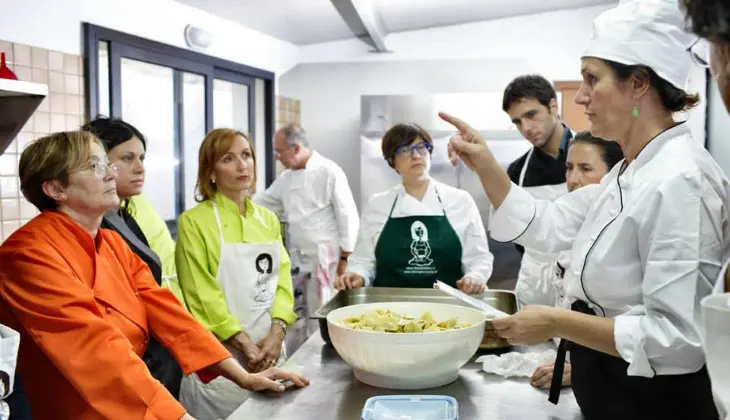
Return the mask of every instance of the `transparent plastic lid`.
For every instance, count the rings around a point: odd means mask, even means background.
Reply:
[[[458,403],[454,398],[447,396],[409,395],[401,395],[399,396],[379,396],[368,399],[364,407],[362,414],[362,420],[458,420]]]

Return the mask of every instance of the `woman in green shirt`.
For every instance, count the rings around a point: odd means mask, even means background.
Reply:
[[[251,371],[260,372],[284,360],[283,343],[287,327],[296,320],[289,256],[283,246],[279,220],[274,213],[253,203],[249,198],[256,183],[256,164],[254,152],[247,135],[232,129],[215,129],[207,135],[200,146],[197,191],[200,204],[182,214],[179,219],[176,258],[178,278],[185,301],[194,317],[216,335],[239,361]],[[183,378],[180,401],[193,416],[200,419],[228,417],[249,396],[232,382],[220,377],[205,385],[196,374]]]

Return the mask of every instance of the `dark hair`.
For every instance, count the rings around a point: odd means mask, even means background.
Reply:
[[[633,75],[647,77],[650,85],[657,93],[662,104],[668,111],[673,112],[687,111],[695,106],[699,103],[700,99],[698,94],[690,94],[676,87],[656,74],[655,70],[643,65],[627,65],[608,60],[602,59],[614,72],[620,81],[628,80]]]
[[[135,137],[139,138],[142,143],[144,149],[146,150],[146,140],[140,131],[130,124],[120,119],[104,117],[100,115],[83,126],[82,130],[90,132],[98,137],[102,142],[107,152]]]
[[[266,268],[265,273],[272,273],[273,269],[273,260],[271,255],[267,253],[263,253],[263,254],[258,255],[255,261],[255,267],[258,272],[259,270],[259,265],[262,261],[266,260],[269,264],[267,270]]]
[[[410,144],[418,138],[422,139],[425,143],[433,144],[432,139],[428,132],[418,125],[414,123],[403,123],[395,125],[388,130],[383,137],[381,147],[383,156],[391,167],[395,167],[393,161],[396,151],[399,147],[405,146]]]
[[[503,95],[502,107],[505,112],[515,103],[527,99],[532,99],[536,100],[541,104],[549,108],[551,99],[557,99],[556,92],[552,84],[545,78],[539,75],[534,74],[532,75],[523,75],[516,78],[509,83],[505,89]]]
[[[577,133],[571,143],[571,146],[577,143],[588,144],[596,147],[600,150],[602,159],[609,169],[613,168],[616,164],[624,158],[623,152],[618,143],[614,141],[608,141],[598,137],[593,136],[589,131]]]
[[[730,3],[726,0],[682,0],[681,3],[685,12],[689,28],[694,33],[713,42],[720,43],[730,44]]]

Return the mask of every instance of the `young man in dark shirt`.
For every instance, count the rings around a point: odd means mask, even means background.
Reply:
[[[540,75],[524,75],[516,78],[506,87],[503,97],[503,109],[509,116],[519,131],[533,146],[530,150],[509,165],[507,172],[514,183],[524,187],[550,187],[530,189],[538,198],[553,199],[567,192],[565,178],[567,146],[572,137],[571,130],[560,121],[558,113],[557,95],[551,83]]]
[[[509,165],[507,171],[512,182],[524,188],[538,199],[553,200],[568,192],[565,178],[567,149],[574,133],[560,121],[558,113],[557,95],[551,83],[540,75],[524,75],[516,78],[508,84],[503,95],[503,108],[522,135],[533,147]],[[520,287],[520,283],[526,278],[538,276],[541,269],[546,266],[543,262],[552,262],[554,257],[531,250],[526,253],[523,247],[516,245],[518,251],[522,256],[516,289]]]

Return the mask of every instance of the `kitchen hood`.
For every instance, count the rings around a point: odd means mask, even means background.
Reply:
[[[48,94],[48,87],[42,84],[5,79],[0,79],[0,154],[4,153],[7,148],[14,139]]]

